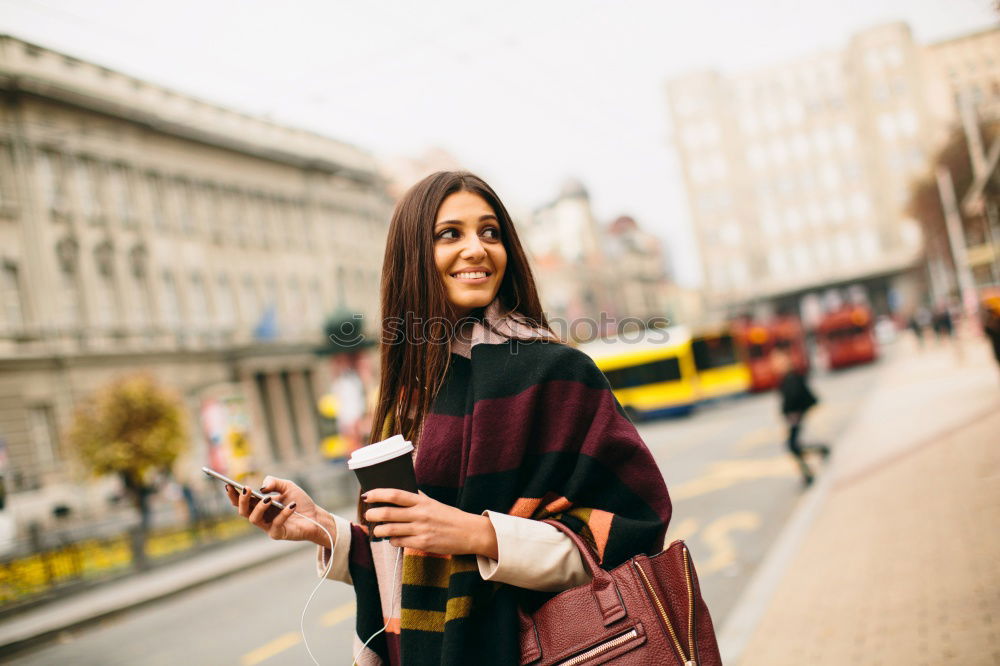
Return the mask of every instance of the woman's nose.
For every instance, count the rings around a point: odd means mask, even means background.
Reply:
[[[478,236],[472,233],[463,245],[461,255],[465,259],[470,259],[485,256],[485,249]]]

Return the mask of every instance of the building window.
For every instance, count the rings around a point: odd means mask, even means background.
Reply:
[[[256,286],[252,276],[246,275],[243,280],[242,287],[242,296],[240,306],[243,322],[253,325],[257,323],[261,315],[261,307]]]
[[[220,274],[217,278],[217,286],[216,311],[218,316],[218,320],[222,327],[227,329],[232,328],[235,324],[236,319],[235,296],[233,292],[233,287],[228,275],[224,274]]]
[[[172,272],[164,271],[162,275],[163,295],[163,313],[164,321],[169,329],[174,329],[179,328],[181,321],[181,309],[178,288]]]
[[[276,315],[280,312],[279,303],[280,305],[277,280],[273,277],[265,279],[264,290],[264,308],[272,310]]]
[[[862,258],[866,260],[871,260],[875,259],[879,252],[879,241],[876,230],[868,228],[861,231],[858,235],[858,244]]]
[[[112,327],[118,324],[119,312],[114,273],[99,272],[97,287],[95,294],[96,321],[103,327]]]
[[[321,288],[318,280],[313,280],[309,286],[309,292],[307,308],[309,326],[318,330],[322,325],[323,308]]]
[[[180,227],[182,232],[189,233],[194,232],[197,227],[195,218],[196,212],[196,203],[193,188],[187,181],[177,180],[174,186],[175,199],[180,219]]]
[[[203,214],[208,228],[212,230],[213,240],[217,243],[222,243],[224,239],[224,234],[225,226],[224,219],[225,199],[224,192],[213,186],[209,185],[204,190]]]
[[[289,297],[286,300],[287,308],[287,312],[284,318],[289,328],[296,330],[300,329],[304,322],[305,312],[304,296],[297,278],[291,277],[288,282],[287,292]]]
[[[91,160],[82,157],[76,163],[75,169],[78,193],[81,206],[81,211],[85,219],[96,224],[102,224],[104,220],[102,215],[103,211],[103,203],[101,193],[101,176],[99,166]]]
[[[29,436],[32,454],[40,471],[52,470],[62,458],[55,418],[53,409],[51,405],[30,406],[27,411]]]
[[[47,151],[42,151],[37,156],[38,173],[42,191],[42,196],[46,207],[51,211],[61,213],[67,212],[68,206],[68,200],[65,167],[60,155]]]
[[[206,287],[203,279],[201,275],[196,273],[191,276],[190,280],[191,296],[190,300],[191,306],[191,314],[194,324],[201,328],[206,328],[207,324],[210,320],[210,309]]]
[[[769,250],[768,257],[768,263],[769,271],[773,277],[780,279],[784,277],[788,271],[787,259],[784,250],[780,247],[773,247]]]
[[[130,175],[125,165],[116,165],[111,170],[109,179],[112,201],[118,221],[124,226],[131,227],[136,225],[136,220]]]
[[[9,207],[16,203],[16,192],[15,183],[13,178],[15,173],[12,146],[7,143],[0,143],[0,211]]]
[[[0,306],[2,306],[3,322],[6,329],[13,330],[22,328],[24,324],[23,299],[22,300],[23,291],[18,266],[12,262],[5,262],[2,267],[2,280],[0,280]]]
[[[133,275],[132,279],[128,282],[131,286],[133,306],[132,311],[133,321],[141,330],[150,325],[152,317],[152,312],[148,281],[144,275]]]
[[[58,324],[65,329],[72,330],[80,325],[82,313],[81,294],[77,270],[75,266],[63,266],[59,272],[60,278]]]
[[[897,122],[894,114],[886,112],[879,115],[877,121],[879,132],[882,138],[887,141],[892,141],[897,138],[898,132]]]
[[[149,173],[146,180],[148,188],[152,222],[154,228],[160,231],[166,230],[169,225],[169,212],[167,204],[168,197],[165,194],[165,185],[162,177],[155,173]]]

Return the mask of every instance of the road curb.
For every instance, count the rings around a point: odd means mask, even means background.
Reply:
[[[0,630],[0,658],[4,658],[50,641],[63,632],[77,629],[114,616],[197,588],[207,583],[229,577],[312,547],[309,543],[282,543],[266,540],[259,543],[242,542],[228,547],[226,551],[206,554],[195,571],[191,562],[182,562],[145,574],[143,580],[132,577],[111,582],[103,589],[99,588],[68,601],[67,605],[57,611],[47,605],[7,621]],[[233,552],[243,548],[248,555],[233,557]]]
[[[816,482],[800,501],[775,541],[770,547],[728,616],[724,625],[718,633],[718,640],[724,664],[734,664],[738,662],[772,600],[792,558],[798,553],[800,545],[809,531],[840,476],[837,472],[840,446],[835,441],[830,460]],[[881,367],[872,393],[881,390],[897,364],[905,362],[905,354],[900,354]],[[851,433],[850,425],[841,434],[837,441],[845,440]],[[859,414],[852,423],[864,423],[863,414]],[[865,410],[871,409],[870,404]]]

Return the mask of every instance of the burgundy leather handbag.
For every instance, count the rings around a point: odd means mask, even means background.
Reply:
[[[711,618],[701,595],[690,553],[683,541],[675,541],[664,551],[651,557],[639,555],[610,571],[601,569],[594,551],[580,536],[559,522],[546,521],[566,533],[575,543],[592,578],[592,582],[559,593],[532,613],[519,612],[521,666],[580,666],[609,663],[626,665],[721,666],[721,659]]]

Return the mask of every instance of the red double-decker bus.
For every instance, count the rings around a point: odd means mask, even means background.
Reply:
[[[747,320],[737,321],[732,324],[733,333],[743,351],[750,374],[750,390],[754,392],[766,391],[776,387],[781,378],[775,371],[772,355],[773,350],[781,350],[788,354],[795,369],[804,374],[808,372],[810,365],[804,330],[798,318],[792,315],[779,315],[767,323],[757,323]]]
[[[810,366],[809,356],[806,343],[804,330],[798,317],[791,315],[778,315],[772,322],[770,328],[773,340],[774,349],[782,350],[789,355],[793,368],[801,374],[808,374]]]
[[[829,313],[822,318],[817,328],[819,342],[826,355],[830,369],[837,369],[875,361],[879,355],[873,329],[873,319],[870,309],[862,306],[847,306],[839,310]]]
[[[755,392],[767,391],[775,387],[779,379],[773,369],[771,358],[771,352],[774,346],[774,339],[768,327],[750,322],[733,322],[732,329],[736,340],[743,351],[750,374],[750,391]]]

